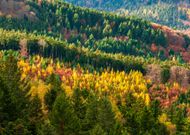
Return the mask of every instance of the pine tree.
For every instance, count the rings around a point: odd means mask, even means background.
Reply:
[[[34,98],[30,100],[29,106],[27,112],[28,110],[29,124],[30,122],[29,129],[30,129],[32,134],[38,134],[38,130],[37,130],[39,125],[42,124],[43,120],[43,116],[41,108],[42,108],[41,102],[39,98],[40,97],[34,96],[36,97],[32,97]]]
[[[61,87],[61,82],[59,78],[54,74],[52,74],[47,82],[48,83],[51,85],[51,89],[47,92],[44,98],[45,98],[45,103],[47,107],[48,110],[51,111],[56,98],[60,92],[61,93],[63,91]]]
[[[86,111],[85,117],[82,123],[82,132],[84,133],[88,133],[89,135],[89,133],[93,128],[94,130],[95,125],[97,124],[97,120],[98,104],[99,104],[98,99],[96,96],[92,95],[90,96],[89,96],[87,100]]]
[[[53,106],[52,113],[51,111],[50,118],[51,122],[55,127],[57,131],[58,134],[66,135],[70,134],[74,135],[78,133],[79,133],[80,127],[79,120],[70,101],[69,101],[68,97],[66,97],[65,93],[63,93],[57,97]]]
[[[109,99],[105,97],[99,101],[98,112],[98,118],[97,116],[98,122],[100,125],[105,131],[105,132],[110,133],[111,133],[112,129],[113,129],[116,122],[115,119],[115,115],[112,109],[112,106],[109,100],[107,100]]]
[[[84,91],[85,93],[87,92],[79,89],[75,89],[73,95],[72,99],[74,106],[73,104],[76,115],[77,113],[78,118],[82,119],[80,120],[84,119],[86,111],[86,103],[83,101],[87,99],[86,98],[83,94]]]

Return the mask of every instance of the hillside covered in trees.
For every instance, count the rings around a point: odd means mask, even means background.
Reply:
[[[190,55],[189,51],[190,39],[187,35],[164,26],[160,25],[133,16],[121,16],[116,14],[85,8],[78,7],[61,1],[53,0],[2,0],[0,3],[0,134],[5,135],[129,135],[167,135],[190,134]],[[139,1],[139,6],[146,3]],[[157,1],[146,2],[147,5]],[[134,1],[125,2],[129,4]]]
[[[8,0],[7,5],[9,10],[5,10],[10,12],[6,13],[6,15],[4,10],[0,11],[4,14],[0,19],[0,27],[8,30],[12,29],[35,33],[38,34],[43,34],[57,38],[61,40],[66,40],[70,43],[73,43],[77,45],[86,47],[95,50],[97,49],[111,53],[119,53],[152,57],[157,57],[161,59],[165,59],[173,56],[182,60],[189,61],[190,55],[188,52],[189,38],[182,33],[176,32],[171,29],[160,26],[154,25],[150,22],[134,17],[126,16],[128,17],[120,16],[114,14],[110,14],[105,12],[101,12],[94,10],[75,7],[73,5],[61,2],[57,2],[57,4],[53,4],[42,1],[36,1],[36,3],[33,1],[20,1]],[[25,7],[28,7],[24,15],[20,16],[19,11],[18,14],[15,10],[18,5],[25,5]],[[15,13],[14,15],[8,14],[9,13]],[[23,10],[20,8],[20,12]],[[31,14],[33,15],[31,18]],[[97,44],[99,45],[92,45]]]
[[[139,16],[137,17],[142,18],[151,21],[174,28],[179,29],[187,29],[190,27],[190,23],[189,10],[188,8],[190,3],[188,0],[141,0],[100,0],[102,1],[96,0],[85,0],[87,1],[81,0],[64,0],[66,1],[74,4],[80,6],[92,8],[114,12],[127,16],[128,15]]]

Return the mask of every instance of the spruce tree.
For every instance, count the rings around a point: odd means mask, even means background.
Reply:
[[[57,97],[53,106],[52,113],[51,111],[50,118],[51,122],[55,127],[57,131],[58,134],[65,135],[76,135],[78,134],[80,129],[80,125],[79,120],[70,101],[66,95],[65,94],[64,92]]]
[[[61,82],[59,77],[54,74],[52,74],[49,78],[47,82],[47,83],[51,85],[51,89],[47,92],[44,98],[46,106],[49,112],[50,111],[51,111],[56,98],[60,92],[61,93],[63,91],[61,87]]]
[[[97,123],[97,117],[98,113],[97,115],[98,109],[98,103],[99,105],[98,98],[96,96],[92,95],[90,96],[89,96],[87,100],[86,111],[85,118],[83,122],[82,123],[82,128],[83,132],[85,132],[89,133],[89,130],[90,132],[93,128],[94,130],[94,128]]]
[[[86,110],[86,102],[83,101],[86,100],[87,97],[83,94],[87,92],[86,90],[81,90],[77,88],[76,90],[75,88],[72,98],[73,105],[76,115],[77,113],[78,118],[82,119],[81,120],[85,118]]]
[[[108,134],[111,133],[112,129],[113,129],[115,124],[116,124],[115,117],[115,115],[112,109],[112,106],[110,102],[107,97],[102,98],[99,102],[98,111],[98,118],[97,116],[98,122],[100,125],[104,130],[104,131],[108,133]]]

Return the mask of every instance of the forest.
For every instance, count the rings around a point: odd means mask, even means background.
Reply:
[[[154,28],[149,21],[136,17],[124,16],[97,10],[79,7],[60,1],[48,2],[46,1],[30,0],[24,3],[30,7],[29,11],[35,13],[37,19],[33,20],[26,15],[22,18],[17,18],[4,16],[0,16],[0,134],[5,135],[175,135],[182,134],[186,135],[190,134],[190,64],[183,59],[180,53],[170,49],[167,56],[162,49],[158,52],[152,51],[152,46],[168,49],[168,40],[166,35],[162,30]],[[190,43],[189,37],[184,35],[185,47],[187,51]]]
[[[65,0],[66,2],[73,3],[74,5],[86,7],[91,8],[108,11],[115,12],[119,12],[117,13],[126,16],[128,15],[133,16],[137,16],[144,19],[157,23],[164,25],[166,25],[173,28],[182,30],[185,29],[189,28],[189,25],[185,24],[184,21],[190,21],[189,18],[189,13],[188,9],[189,5],[190,4],[188,0],[145,0],[147,1],[139,0],[100,0],[102,1],[96,0],[85,0],[87,1],[79,0]]]

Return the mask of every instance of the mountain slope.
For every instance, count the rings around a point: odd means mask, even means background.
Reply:
[[[99,50],[104,51],[108,53],[122,53],[126,55],[145,56],[157,57],[163,59],[169,58],[170,56],[181,57],[185,60],[189,62],[188,44],[189,46],[189,38],[183,34],[173,30],[166,27],[154,25],[150,22],[140,19],[133,17],[126,17],[120,16],[113,14],[109,14],[105,12],[99,12],[94,10],[77,7],[63,2],[50,3],[43,1],[37,3],[33,1],[28,1],[24,4],[30,7],[28,12],[34,12],[37,19],[34,21],[28,16],[21,17],[19,20],[14,17],[10,18],[4,16],[0,18],[0,27],[6,29],[16,29],[23,30],[29,32],[33,32],[37,34],[44,34],[58,38],[63,40],[67,40],[69,43],[73,43],[78,46],[83,46],[93,50]]]
[[[189,49],[190,39],[180,31],[174,30],[168,27],[133,17],[118,16],[118,15],[75,6],[54,0],[7,0],[1,5],[0,30],[0,134],[5,135],[105,135],[133,135],[144,134],[153,135],[162,134],[167,135],[190,134],[190,63],[184,62],[182,58],[184,53],[189,53]],[[31,18],[30,13],[34,14]]]
[[[189,2],[188,0],[181,1],[165,0],[148,0],[144,1],[140,0],[116,0],[118,1],[112,0],[108,0],[110,1],[104,0],[99,1],[97,0],[93,0],[95,1],[89,0],[85,1],[81,0],[65,0],[68,2],[72,3],[76,5],[93,8],[102,10],[118,12],[119,14],[128,15],[132,15],[137,16],[141,18],[146,19],[153,22],[179,29],[185,29],[190,27],[189,24],[190,20],[189,18],[189,14],[188,10]]]

